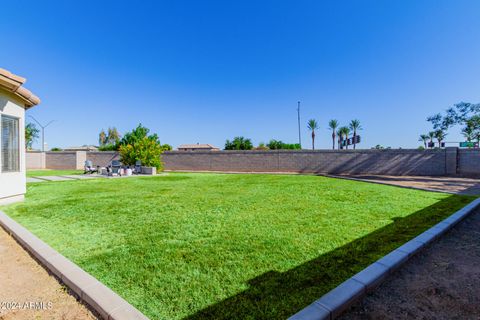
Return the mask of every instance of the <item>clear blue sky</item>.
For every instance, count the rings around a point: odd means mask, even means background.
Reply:
[[[100,130],[115,125],[121,133],[131,129],[140,122],[159,134],[162,142],[177,146],[182,143],[211,143],[222,147],[225,139],[240,135],[251,138],[255,144],[274,138],[289,142],[297,142],[296,102],[302,101],[302,140],[304,147],[311,147],[305,121],[316,118],[322,126],[317,134],[317,148],[330,148],[331,140],[327,125],[329,119],[336,118],[344,125],[353,118],[359,118],[364,126],[362,147],[368,148],[377,144],[395,147],[418,147],[418,135],[431,129],[425,118],[459,101],[480,102],[480,1],[243,1],[57,1],[10,1],[2,4],[0,66],[29,79],[26,86],[42,98],[42,104],[27,112],[42,121],[56,120],[45,133],[49,147],[95,144]],[[457,128],[450,131],[447,141],[458,141],[461,137]]]

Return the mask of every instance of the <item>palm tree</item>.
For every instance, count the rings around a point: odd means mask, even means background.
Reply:
[[[420,142],[421,140],[424,144],[424,147],[426,150],[427,146],[427,142],[429,138],[429,136],[425,134],[421,134],[419,140]]]
[[[446,133],[442,130],[438,130],[436,131],[435,132],[435,137],[438,141],[439,145],[440,148],[441,146],[442,141],[445,139],[446,136]]]
[[[435,133],[434,131],[430,131],[428,134],[429,140],[430,138],[430,143],[433,144],[433,138],[435,137]]]
[[[468,142],[471,142],[475,135],[474,128],[472,126],[468,126],[468,125],[462,129],[462,135],[466,138]]]
[[[350,131],[349,127],[345,126],[343,126],[339,128],[339,132],[341,137],[341,141],[347,140],[350,133]],[[346,143],[345,146],[346,149],[348,149],[348,143]]]
[[[338,121],[334,119],[331,119],[328,124],[330,129],[332,130],[332,148],[334,151],[335,147],[336,130],[338,126]]]
[[[315,148],[314,144],[315,138],[315,129],[316,131],[319,127],[317,121],[314,119],[310,119],[307,124],[307,128],[313,133],[311,133],[312,139],[312,150],[316,149]]]
[[[106,144],[107,140],[107,136],[104,130],[103,131],[103,128],[99,134],[99,146],[104,146]]]
[[[336,133],[336,134],[338,138],[337,149],[342,149],[343,147],[342,148],[342,143],[343,139],[342,132],[339,127]]]
[[[357,131],[362,130],[362,128],[359,120],[357,119],[355,119],[350,122],[349,127],[353,132],[353,148],[356,149],[356,144],[355,139],[357,135]]]

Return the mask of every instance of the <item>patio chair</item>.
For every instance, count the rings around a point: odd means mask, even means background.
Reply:
[[[116,175],[121,176],[121,165],[120,161],[116,160],[112,160],[110,167],[111,171],[110,169],[109,175],[112,175],[110,176]]]
[[[140,160],[139,160],[137,161],[136,161],[134,169],[134,173],[136,174],[140,174],[142,173],[141,170],[141,166],[142,164]]]
[[[87,160],[86,162],[85,160],[84,170],[84,174],[87,174],[98,173],[98,168],[95,168],[91,160]]]

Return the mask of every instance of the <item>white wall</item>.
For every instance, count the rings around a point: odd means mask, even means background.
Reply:
[[[24,130],[25,122],[25,110],[21,101],[17,98],[4,90],[0,89],[0,115],[5,114],[14,117],[19,118],[20,148],[20,172],[14,172],[2,173],[0,170],[0,204],[9,203],[15,201],[22,200],[26,191],[25,150],[24,148],[25,144]]]

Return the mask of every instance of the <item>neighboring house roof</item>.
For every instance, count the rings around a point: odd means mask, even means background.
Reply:
[[[40,99],[30,91],[22,86],[26,81],[26,79],[12,73],[4,69],[0,68],[0,88],[4,89],[7,91],[12,93],[19,98],[25,103],[25,109],[28,109],[40,103]]]
[[[91,145],[89,146],[85,146],[71,147],[65,148],[62,150],[67,151],[98,151],[98,147]]]
[[[183,144],[179,146],[178,149],[218,149],[218,148],[210,144]]]

